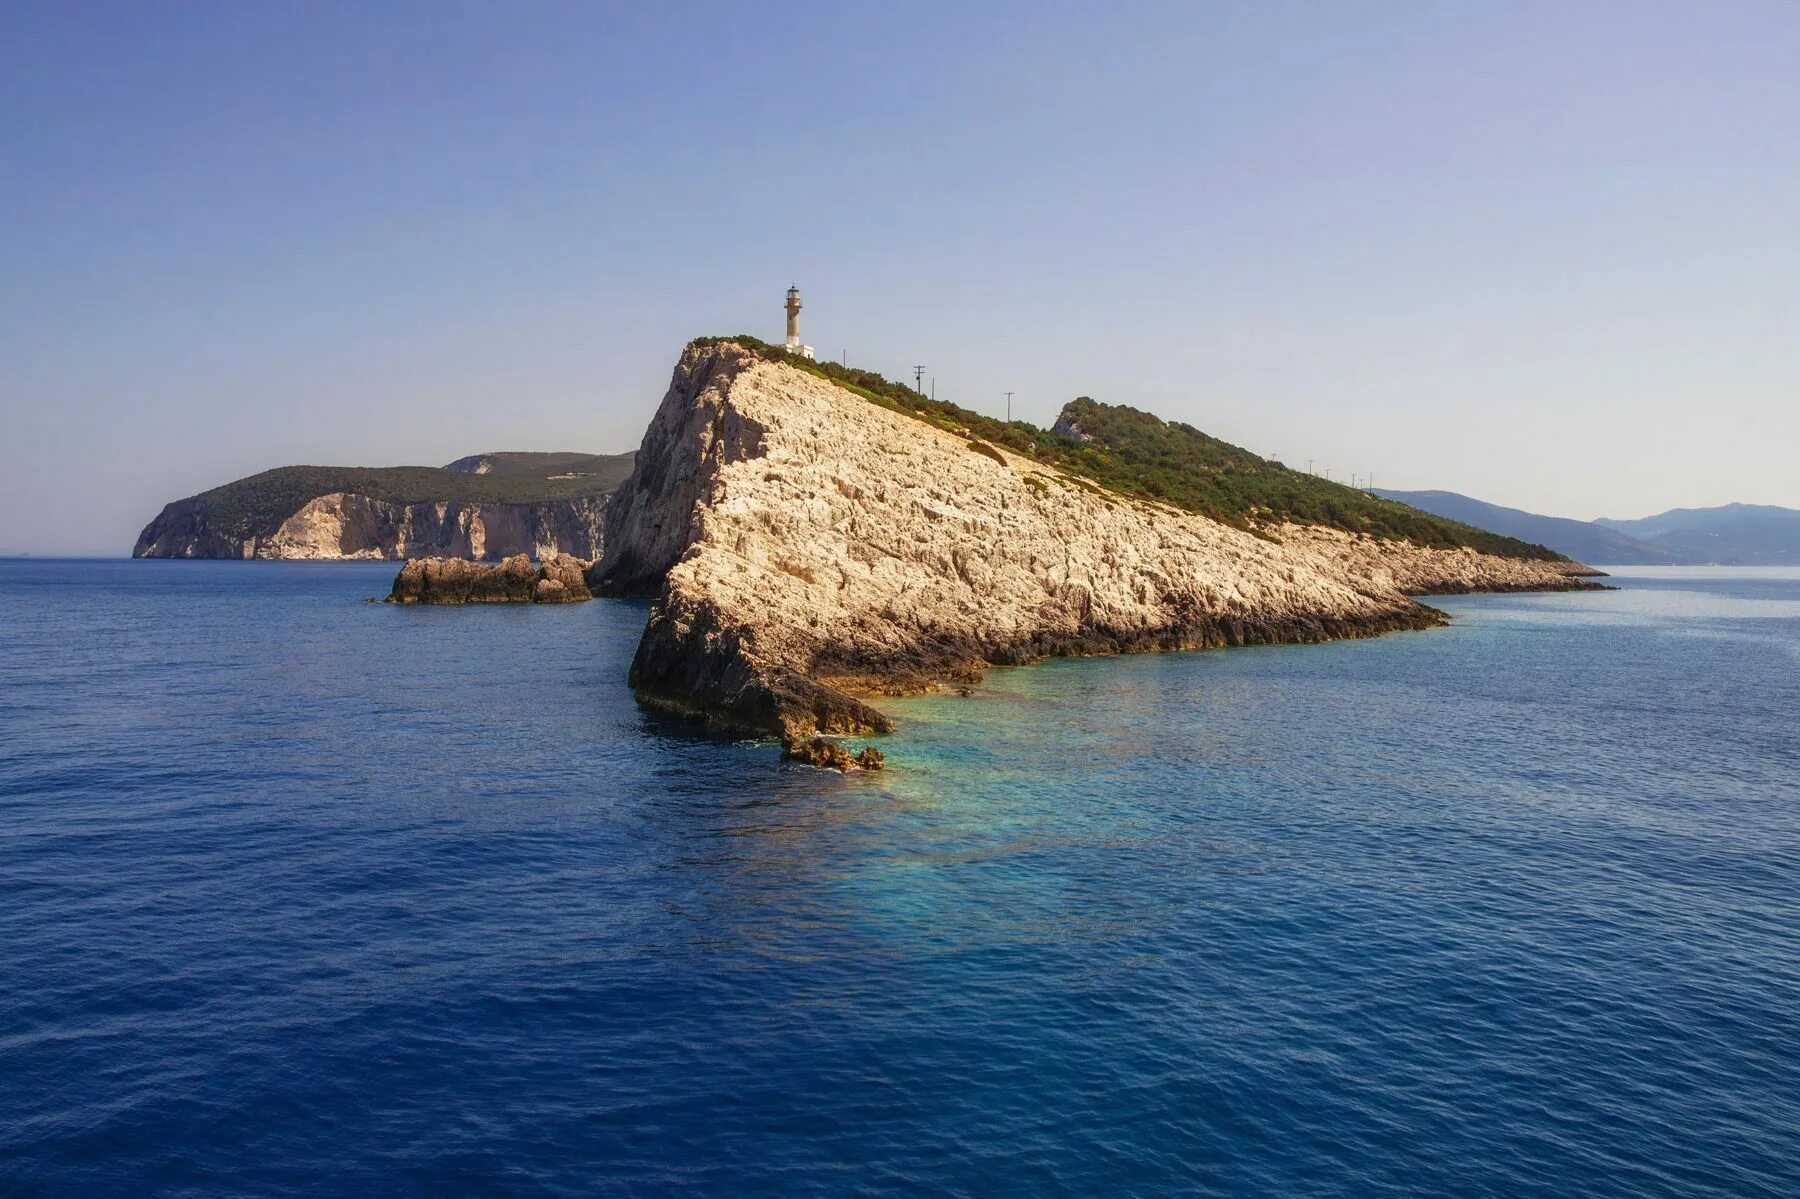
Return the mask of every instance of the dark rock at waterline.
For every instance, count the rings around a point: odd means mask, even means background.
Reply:
[[[879,770],[884,768],[885,760],[880,750],[869,746],[854,755],[839,742],[823,737],[814,737],[806,740],[791,742],[784,746],[784,758],[823,768],[847,771],[852,769]]]

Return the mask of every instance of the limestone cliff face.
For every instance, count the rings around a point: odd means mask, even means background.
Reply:
[[[659,594],[632,667],[631,682],[646,703],[703,717],[725,728],[801,739],[815,732],[885,731],[889,721],[862,697],[920,690],[998,664],[1016,664],[1052,655],[1161,650],[1358,636],[1440,623],[1442,616],[1407,593],[1585,586],[1555,564],[1373,541],[1332,530],[1282,526],[1272,542],[1175,508],[1124,496],[878,406],[811,374],[725,344],[687,350],[639,451],[634,474],[608,502],[605,554],[588,578],[604,594]]]
[[[538,559],[558,553],[593,559],[601,552],[603,497],[523,503],[478,504],[450,501],[404,504],[336,491],[311,499],[273,528],[247,537],[218,531],[203,498],[173,502],[144,529],[134,549],[134,557],[239,558],[321,560],[450,557],[497,560],[521,553]]]

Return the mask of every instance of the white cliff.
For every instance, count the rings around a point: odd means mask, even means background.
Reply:
[[[475,503],[459,501],[404,503],[339,491],[310,498],[274,527],[259,532],[218,530],[203,498],[173,502],[143,531],[134,550],[135,557],[236,558],[307,560],[404,559],[419,557],[452,557],[498,560],[521,553],[538,559],[555,553],[595,559],[602,547],[603,496],[518,503]]]

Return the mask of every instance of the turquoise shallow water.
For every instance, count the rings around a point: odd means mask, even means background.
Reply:
[[[362,605],[390,568],[226,563],[0,562],[0,1195],[849,1194],[1788,1195],[1800,1187],[1800,572],[1635,572],[1606,594],[1451,598],[1451,628],[1334,645],[1063,662],[993,673],[975,697],[897,700],[890,772],[845,778],[776,763],[772,749],[702,739],[639,712],[622,686],[643,605],[427,610]]]

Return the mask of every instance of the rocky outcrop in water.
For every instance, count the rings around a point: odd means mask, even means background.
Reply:
[[[868,747],[854,754],[840,742],[824,737],[817,737],[789,743],[784,747],[783,758],[822,768],[846,772],[852,770],[882,770],[886,759],[879,749]]]
[[[586,583],[585,574],[593,562],[565,555],[553,555],[546,558],[540,563],[533,592],[533,601],[540,603],[578,602],[593,598]]]
[[[453,605],[480,603],[552,603],[585,601],[592,596],[583,579],[590,562],[566,556],[551,556],[535,567],[528,556],[520,553],[494,565],[457,558],[412,559],[405,564],[397,576],[386,603]]]
[[[1285,525],[1250,533],[1151,500],[1126,496],[881,406],[805,371],[726,342],[689,347],[643,440],[632,477],[608,501],[606,552],[587,577],[598,593],[658,595],[630,672],[641,701],[737,731],[780,735],[789,747],[809,745],[815,735],[885,732],[891,723],[868,699],[972,680],[986,667],[1070,655],[1322,640],[1433,626],[1444,618],[1408,595],[1435,591],[1581,587],[1575,564],[1505,558]]]

